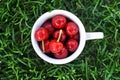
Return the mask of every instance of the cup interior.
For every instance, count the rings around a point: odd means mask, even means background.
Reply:
[[[79,17],[77,17],[73,14],[70,12],[63,10],[52,10],[54,11],[44,13],[44,14],[39,17],[34,24],[32,30],[31,35],[31,39],[32,45],[35,51],[40,57],[42,59],[50,63],[55,64],[64,64],[68,63],[72,61],[78,57],[82,51],[85,45],[86,37],[85,31],[84,27],[82,23],[78,18]],[[79,41],[79,45],[77,49],[74,53],[67,57],[62,59],[57,59],[50,57],[43,53],[39,47],[38,43],[35,38],[35,33],[38,28],[40,28],[40,27],[43,23],[49,19],[50,19],[54,16],[56,15],[62,15],[69,19],[75,23],[76,23],[79,29],[79,33],[80,37]]]

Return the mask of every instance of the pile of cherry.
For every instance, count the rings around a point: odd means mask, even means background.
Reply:
[[[35,33],[35,37],[39,44],[40,48],[43,52],[44,53],[49,56],[51,55],[55,58],[61,59],[66,57],[70,55],[74,52],[75,52],[78,47],[79,41],[79,33],[78,26],[72,21],[65,17],[61,15],[57,15],[53,17],[47,21],[41,26],[40,27]]]

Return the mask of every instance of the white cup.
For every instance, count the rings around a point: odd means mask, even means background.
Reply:
[[[35,51],[39,56],[40,58],[50,63],[55,64],[65,64],[70,62],[77,58],[81,53],[82,52],[84,47],[85,47],[86,40],[98,39],[102,39],[104,37],[103,32],[85,32],[85,29],[82,23],[78,18],[79,17],[77,17],[73,14],[72,13],[65,10],[52,10],[54,11],[44,13],[44,14],[39,17],[34,24],[32,30],[31,35],[31,39],[32,45]],[[38,28],[40,28],[41,25],[47,20],[53,17],[54,16],[56,15],[62,15],[66,17],[71,20],[78,25],[79,31],[80,36],[79,43],[77,50],[71,55],[65,58],[61,59],[57,59],[50,57],[43,53],[38,44],[38,43],[35,38],[35,33]]]

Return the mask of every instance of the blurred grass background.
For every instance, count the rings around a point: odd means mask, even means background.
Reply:
[[[66,0],[0,0],[0,79],[3,80],[120,80],[120,0]],[[99,40],[87,41],[86,45],[84,49],[84,50],[79,57],[70,63],[63,65],[56,65],[50,64],[40,59],[36,53],[34,51],[31,44],[30,37],[32,27],[35,21],[39,16],[48,11],[54,10],[55,9],[62,9],[67,10],[75,14],[83,23],[87,32],[96,31],[100,31],[104,32],[105,37],[101,40]]]

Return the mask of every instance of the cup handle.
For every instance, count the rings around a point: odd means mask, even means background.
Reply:
[[[87,32],[86,35],[86,40],[90,40],[97,39],[102,39],[104,36],[103,32]]]

